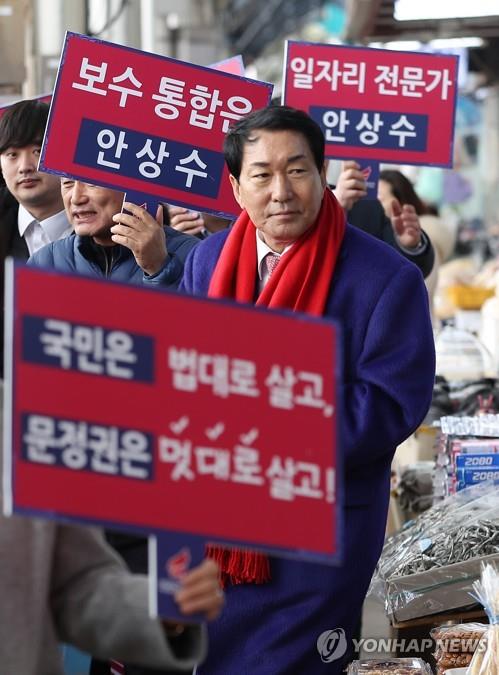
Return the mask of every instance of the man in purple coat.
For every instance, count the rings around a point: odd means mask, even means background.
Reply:
[[[254,112],[234,125],[227,136],[224,150],[234,194],[243,211],[231,229],[212,235],[191,252],[186,262],[183,285],[186,292],[332,318],[341,325],[343,371],[340,384],[342,403],[339,418],[344,474],[344,561],[340,568],[255,555],[249,566],[246,552],[231,558],[231,568],[226,570],[227,604],[225,614],[210,628],[210,653],[198,675],[245,673],[256,675],[340,673],[350,655],[351,640],[359,623],[363,601],[383,543],[389,493],[390,464],[396,446],[417,428],[429,407],[434,379],[434,350],[427,295],[420,271],[389,246],[346,224],[343,211],[327,186],[324,168],[324,137],[315,122],[306,113],[286,107],[272,107]]]

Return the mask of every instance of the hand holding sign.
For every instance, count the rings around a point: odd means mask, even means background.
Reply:
[[[410,249],[418,247],[421,242],[421,228],[418,216],[413,205],[407,204],[401,205],[397,199],[393,199],[391,206],[392,212],[391,221],[395,236],[400,246]]]
[[[175,594],[175,600],[182,614],[189,615],[197,613],[203,613],[207,620],[214,620],[219,616],[224,604],[224,594],[220,587],[219,574],[219,566],[212,560],[205,559],[201,564],[184,574],[180,580],[180,588]]]
[[[204,221],[201,213],[184,208],[183,207],[169,206],[170,226],[177,230],[194,236],[203,232],[204,226]]]
[[[358,163],[354,161],[344,161],[341,166],[341,172],[338,178],[336,187],[333,191],[341,206],[347,211],[351,209],[355,203],[365,196],[367,192],[366,181],[365,176]]]
[[[111,229],[113,242],[123,245],[131,250],[138,264],[146,274],[153,275],[161,271],[167,257],[166,238],[163,226],[163,207],[159,204],[155,219],[143,208],[129,202],[125,202],[122,207],[131,213],[118,213],[113,216],[113,220],[116,224]]]

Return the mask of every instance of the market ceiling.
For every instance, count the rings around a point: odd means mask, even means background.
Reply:
[[[424,42],[437,38],[466,37],[499,38],[499,0],[498,4],[497,16],[456,18],[404,21],[399,21],[394,18],[394,10],[395,0],[346,0],[345,5],[347,13],[347,25],[344,38],[353,42],[383,42],[397,40],[418,40]],[[480,0],[475,0],[478,6]],[[417,4],[417,0],[412,1]]]

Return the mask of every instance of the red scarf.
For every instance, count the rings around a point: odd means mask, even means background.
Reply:
[[[320,212],[314,225],[305,232],[282,257],[255,303],[257,305],[303,312],[322,317],[325,308],[338,255],[343,240],[346,224],[343,210],[330,190],[325,189]],[[257,253],[255,227],[247,213],[243,211],[233,226],[216,265],[209,287],[208,296],[216,298],[231,298],[240,302],[253,303],[257,278]],[[267,556],[258,552],[209,546],[206,554],[217,561],[221,568],[224,587],[230,580],[233,584],[248,583],[264,583],[270,579],[270,568]]]

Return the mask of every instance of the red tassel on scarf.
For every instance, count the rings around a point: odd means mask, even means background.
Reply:
[[[230,583],[234,585],[249,583],[261,584],[269,581],[271,577],[270,572],[270,565],[268,557],[261,553],[254,551],[235,549],[228,549],[217,546],[207,545],[206,550],[206,557],[210,558],[217,562],[221,570],[221,585],[225,589]]]
[[[316,223],[299,238],[287,253],[283,255],[274,272],[256,301],[256,305],[300,311],[317,316],[322,316],[327,301],[336,263],[346,227],[343,210],[330,190],[326,188]],[[241,302],[253,302],[256,280],[257,257],[255,227],[244,210],[232,228],[216,265],[209,288],[208,297],[231,298]],[[229,549],[216,546],[207,546],[207,556],[218,562],[222,571],[222,584],[263,583],[270,581],[270,565],[267,556],[261,553],[247,550]]]

